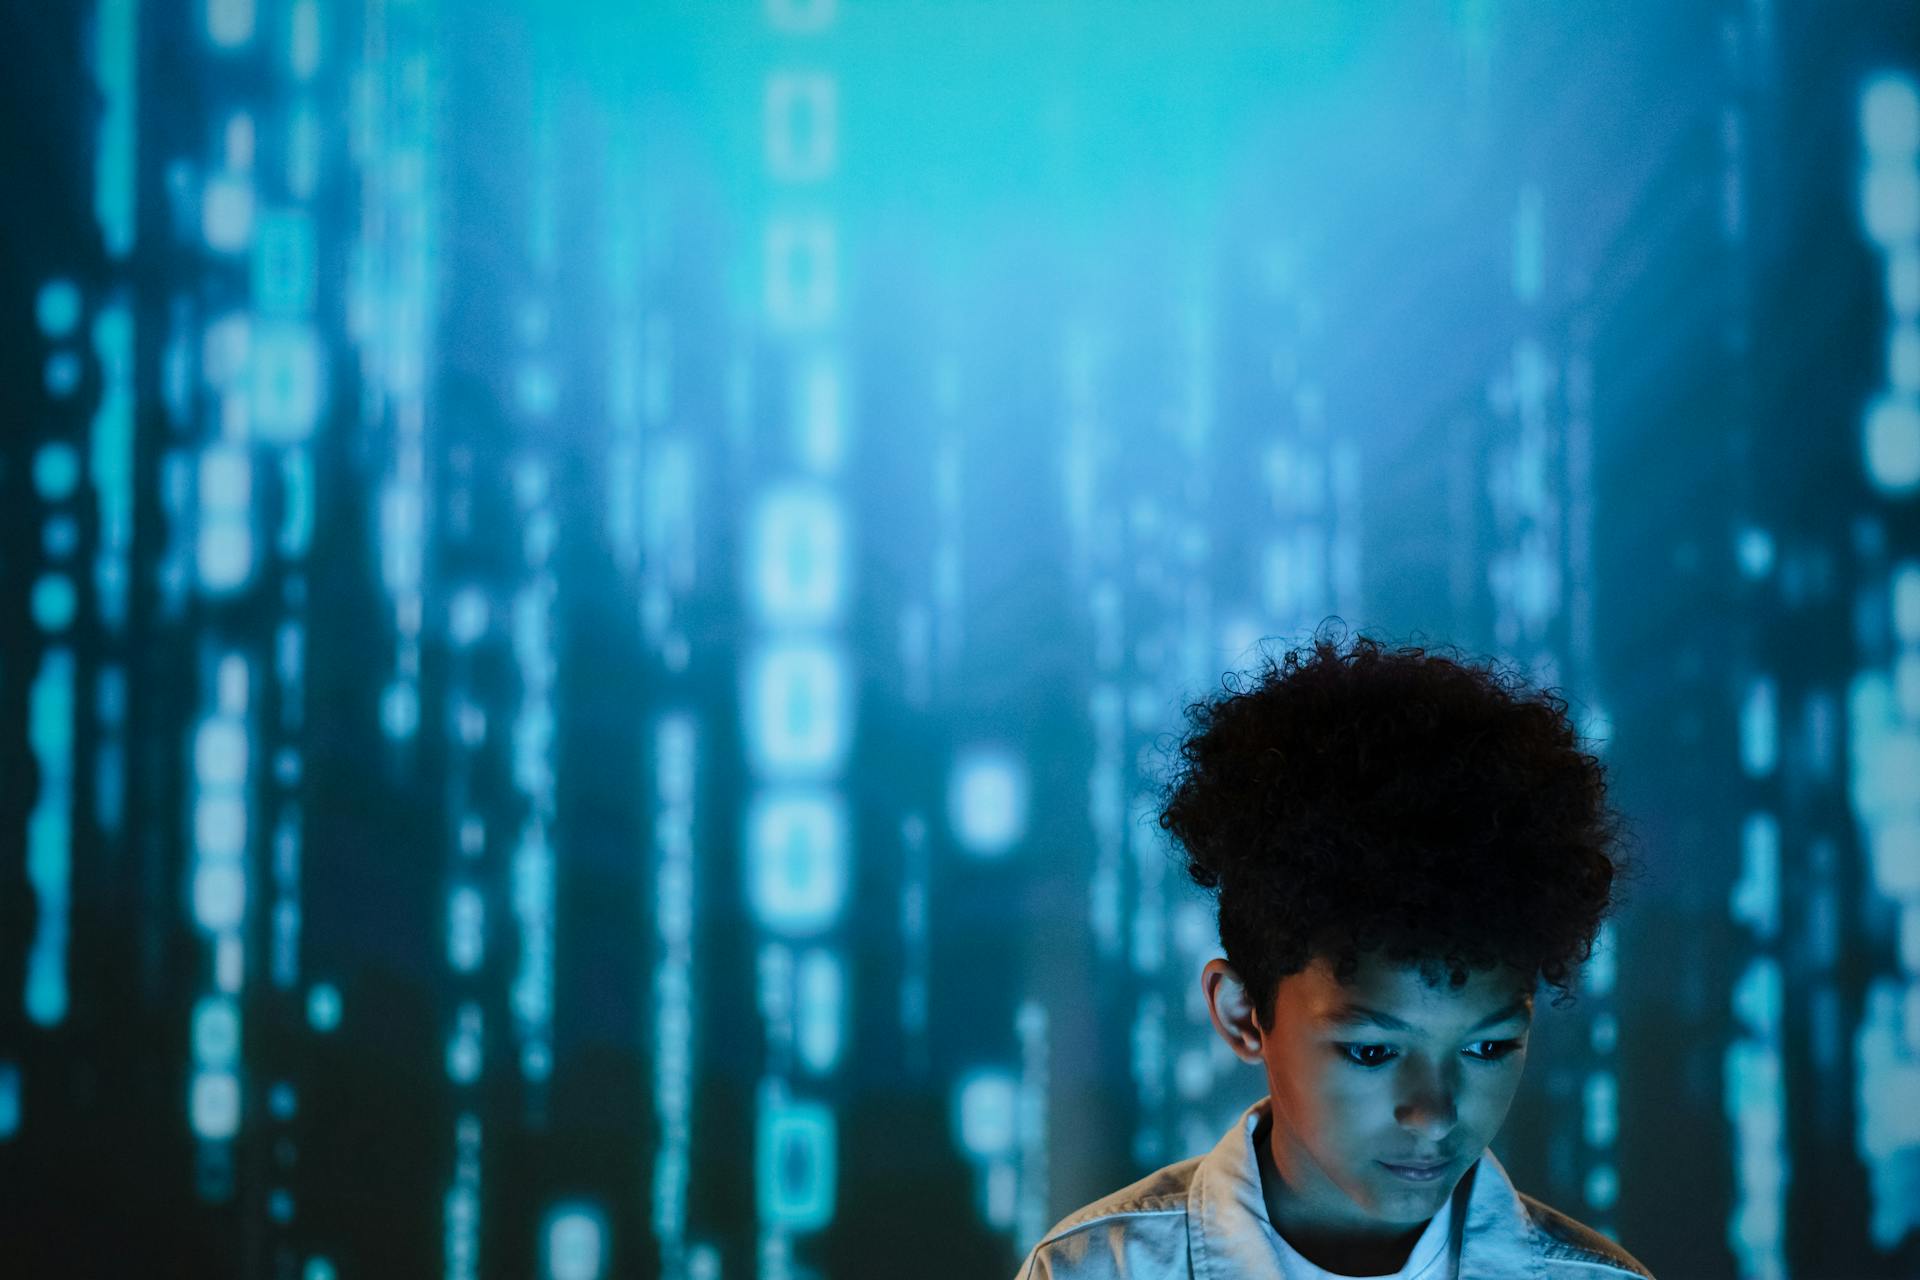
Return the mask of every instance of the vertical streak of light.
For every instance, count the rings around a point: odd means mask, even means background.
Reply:
[[[654,733],[654,777],[655,919],[656,947],[651,975],[655,1004],[653,1036],[655,1109],[660,1140],[654,1158],[652,1221],[663,1278],[679,1280],[688,1274],[687,1228],[692,1129],[695,987],[695,873],[694,842],[697,730],[691,716],[676,714],[660,718]]]
[[[136,191],[138,0],[101,0],[95,15],[94,78],[103,98],[96,136],[94,209],[109,256],[124,259],[134,247],[136,228]]]
[[[36,927],[28,950],[23,1004],[28,1017],[39,1026],[54,1026],[66,1018],[69,997],[66,967],[71,915],[71,819],[75,665],[73,653],[63,647],[46,649],[29,692],[28,739],[39,773],[39,791],[28,818],[26,871],[37,905]]]
[[[1920,555],[1903,547],[1892,565],[1869,565],[1862,614],[1888,618],[1887,633],[1871,637],[1885,664],[1864,665],[1853,675],[1847,704],[1849,799],[1860,833],[1873,894],[1895,905],[1896,919],[1895,971],[1871,978],[1855,1035],[1855,1148],[1866,1167],[1871,1197],[1869,1236],[1881,1250],[1891,1250],[1920,1223],[1920,1129],[1912,1099],[1920,1095],[1920,784],[1920,592]],[[1886,386],[1868,406],[1861,425],[1866,476],[1886,501],[1911,500],[1920,483],[1920,85],[1909,71],[1872,76],[1860,89],[1859,116],[1865,164],[1860,187],[1862,225],[1881,254],[1888,319]]]
[[[854,846],[839,785],[852,715],[851,653],[840,640],[850,561],[843,496],[836,483],[845,457],[846,412],[843,400],[841,227],[818,199],[837,166],[840,130],[838,82],[806,62],[835,16],[832,0],[768,4],[772,33],[795,62],[770,68],[763,83],[765,169],[774,194],[761,237],[764,315],[788,377],[789,457],[768,472],[753,499],[746,540],[748,607],[760,624],[747,644],[743,713],[752,776],[747,823],[760,1007],[768,1047],[756,1101],[755,1184],[759,1275],[768,1280],[806,1273],[793,1256],[798,1239],[833,1222],[838,1194],[838,1116],[825,1098],[845,1049],[847,965],[835,939],[844,910]]]

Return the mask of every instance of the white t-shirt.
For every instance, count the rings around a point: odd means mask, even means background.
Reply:
[[[1453,1197],[1449,1196],[1432,1218],[1413,1246],[1404,1265],[1389,1276],[1380,1276],[1376,1280],[1456,1280],[1457,1258],[1454,1251],[1451,1230]],[[1277,1232],[1273,1232],[1273,1241],[1284,1280],[1356,1280],[1345,1273],[1330,1272],[1311,1263],[1301,1255]]]

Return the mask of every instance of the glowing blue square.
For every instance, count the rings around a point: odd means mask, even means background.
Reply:
[[[771,777],[822,776],[836,771],[843,762],[851,742],[850,696],[842,653],[823,644],[797,642],[769,647],[749,662],[746,691],[746,730],[750,755],[759,773]]]
[[[822,1104],[784,1099],[768,1091],[760,1100],[756,1144],[756,1188],[759,1214],[763,1221],[796,1232],[816,1230],[832,1220],[836,1201],[837,1157],[836,1133],[833,1113]]]
[[[838,799],[828,792],[790,792],[761,797],[750,808],[747,821],[748,895],[755,917],[766,927],[791,936],[808,936],[827,928],[839,919],[846,901],[850,876],[850,856],[845,812]]]
[[[318,337],[311,325],[292,321],[262,325],[254,332],[249,367],[253,430],[263,439],[280,444],[301,442],[310,436],[320,416],[323,393],[323,365]]]

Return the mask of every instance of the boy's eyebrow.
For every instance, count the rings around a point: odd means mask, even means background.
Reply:
[[[1322,1021],[1329,1025],[1348,1025],[1370,1023],[1392,1031],[1412,1032],[1418,1029],[1388,1013],[1349,1003],[1336,1007],[1323,1016]],[[1468,1031],[1475,1032],[1507,1021],[1530,1011],[1529,1001],[1521,996],[1476,1024]]]

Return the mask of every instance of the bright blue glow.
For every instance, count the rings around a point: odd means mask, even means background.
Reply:
[[[9,1140],[18,1133],[22,1118],[21,1073],[18,1065],[11,1061],[0,1062],[0,1143]]]
[[[795,987],[795,1014],[799,1055],[804,1066],[816,1074],[824,1074],[837,1066],[843,1047],[843,1029],[846,1018],[845,973],[838,956],[827,950],[812,949],[802,956],[797,972]]]
[[[311,324],[282,322],[260,326],[253,335],[250,359],[252,422],[257,435],[271,443],[284,444],[303,442],[310,437],[320,416],[324,377],[320,345]]]
[[[287,185],[290,196],[302,200],[311,198],[318,184],[321,157],[322,135],[318,115],[310,106],[302,105],[291,111],[287,128],[286,159]]]
[[[516,402],[529,417],[544,418],[551,416],[559,401],[559,383],[554,371],[546,363],[530,362],[520,367],[515,380]]]
[[[1589,1205],[1603,1212],[1611,1210],[1618,1201],[1620,1186],[1618,1174],[1613,1165],[1603,1163],[1595,1166],[1590,1170],[1585,1181],[1584,1194]]]
[[[768,21],[774,29],[797,33],[818,32],[831,24],[836,16],[837,0],[765,0]]]
[[[200,795],[194,805],[195,852],[203,859],[237,860],[244,852],[248,825],[246,805],[242,795],[226,790]]]
[[[1903,820],[1874,824],[1866,831],[1871,875],[1875,888],[1882,896],[1896,900],[1920,899],[1920,815]],[[1920,791],[1920,781],[1910,782],[1910,791]]]
[[[59,501],[71,496],[79,481],[79,455],[72,446],[63,442],[52,442],[41,447],[35,455],[33,469],[35,487],[41,496],[48,501]]]
[[[212,933],[238,928],[244,917],[247,893],[246,871],[237,863],[219,862],[204,864],[196,870],[193,882],[193,910],[197,924]]]
[[[758,1110],[755,1150],[756,1196],[759,1217],[763,1223],[796,1232],[812,1231],[832,1221],[836,1201],[837,1153],[835,1118],[825,1104],[787,1099],[774,1087],[763,1088]]]
[[[765,777],[817,777],[838,771],[851,742],[850,695],[842,653],[824,644],[795,642],[766,647],[750,663],[747,676],[745,729],[756,772]]]
[[[818,475],[838,470],[844,454],[846,442],[844,382],[839,363],[823,354],[804,362],[795,379],[793,418],[797,432],[797,451],[803,464]]]
[[[1920,645],[1920,561],[1907,560],[1896,566],[1891,576],[1889,591],[1891,602],[1891,619],[1894,635],[1901,643],[1912,646]]]
[[[1860,109],[1860,130],[1867,148],[1877,162],[1912,161],[1920,147],[1920,95],[1909,77],[1898,74],[1885,74],[1872,79],[1862,91]]]
[[[43,527],[43,546],[48,558],[52,560],[64,560],[72,556],[78,548],[79,530],[77,523],[71,516],[59,515],[49,519]]]
[[[239,1131],[241,1114],[241,1093],[237,1076],[229,1070],[209,1070],[197,1073],[192,1080],[189,1104],[189,1117],[192,1131],[203,1140],[217,1142],[231,1140]]]
[[[1778,930],[1780,903],[1779,867],[1780,838],[1778,821],[1767,812],[1748,815],[1742,829],[1742,872],[1732,891],[1731,912],[1734,918],[1745,923],[1763,938],[1772,938]]]
[[[57,649],[46,652],[29,691],[28,742],[40,772],[39,792],[27,823],[26,877],[39,905],[35,933],[27,955],[24,1001],[27,1017],[40,1026],[52,1026],[64,1019],[69,999],[66,968],[71,901],[71,802],[75,663],[71,651]]]
[[[1868,477],[1879,490],[1891,496],[1903,496],[1920,484],[1920,404],[1910,397],[1886,396],[1876,401],[1868,410],[1863,426],[1863,446]]]
[[[207,32],[214,45],[226,48],[234,48],[251,41],[255,26],[255,0],[205,0]]]
[[[470,886],[460,886],[449,897],[448,949],[450,965],[458,972],[467,973],[477,969],[483,957],[484,925],[485,916],[484,901],[478,890]]]
[[[295,77],[301,80],[310,79],[318,68],[321,52],[320,9],[318,0],[294,0],[289,12],[288,46],[288,65]]]
[[[470,646],[481,638],[488,626],[489,608],[485,594],[479,588],[468,586],[456,593],[449,607],[449,634],[454,643],[462,647]]]
[[[597,1280],[603,1273],[608,1248],[606,1216],[593,1206],[578,1202],[570,1202],[550,1210],[542,1236],[546,1280]]]
[[[262,312],[271,316],[302,317],[314,311],[317,276],[317,252],[313,217],[303,210],[277,210],[260,216],[252,258],[253,303]]]
[[[972,1072],[961,1079],[954,1091],[954,1128],[960,1148],[975,1159],[984,1160],[1003,1158],[1013,1154],[1017,1139],[1017,1082],[1012,1073],[999,1069],[983,1069]]]
[[[1778,962],[1768,955],[1754,956],[1732,988],[1732,1010],[1749,1032],[1766,1041],[1776,1041],[1780,1033],[1784,1001],[1782,977]]]
[[[36,625],[44,632],[64,631],[74,621],[78,603],[77,592],[71,579],[66,574],[44,574],[33,584],[30,611]]]
[[[419,698],[417,690],[410,682],[396,681],[387,686],[382,695],[380,703],[380,720],[383,731],[390,740],[402,741],[411,738],[419,726]]]
[[[948,786],[949,818],[960,845],[969,852],[983,856],[997,856],[1010,850],[1025,834],[1029,801],[1027,775],[1024,765],[1012,754],[989,747],[964,752],[953,765]]]
[[[78,323],[81,310],[81,297],[78,289],[72,281],[64,278],[55,278],[44,282],[36,296],[35,311],[37,322],[43,334],[50,339],[60,339],[70,335]]]
[[[1910,397],[1920,390],[1920,326],[1909,321],[1897,324],[1889,333],[1887,364],[1888,380],[1893,389]]]
[[[342,1002],[339,992],[331,983],[314,983],[308,991],[307,1014],[309,1025],[316,1031],[322,1033],[330,1032],[338,1027],[342,1016]]]
[[[765,794],[754,801],[747,818],[748,896],[755,916],[765,927],[790,936],[809,936],[829,927],[838,920],[845,904],[850,878],[850,854],[846,815],[837,797],[828,791]]]
[[[238,1065],[241,1037],[240,1013],[237,1004],[229,995],[210,995],[202,998],[196,1005],[191,1024],[191,1038],[195,1063],[206,1069],[232,1070]]]
[[[819,72],[777,72],[769,77],[766,86],[764,132],[767,170],[774,179],[791,182],[812,182],[829,176],[836,166],[838,151],[838,85],[830,75]]]
[[[840,503],[827,491],[788,487],[771,491],[762,498],[753,523],[747,560],[752,587],[751,598],[764,624],[779,627],[812,627],[832,623],[840,611],[845,590],[846,538]]]
[[[1584,1104],[1583,1112],[1585,1137],[1589,1145],[1598,1148],[1609,1147],[1613,1142],[1618,1132],[1618,1087],[1616,1078],[1611,1071],[1594,1071],[1587,1078],[1583,1094]]]
[[[56,399],[63,399],[72,394],[78,386],[82,373],[82,366],[78,355],[71,351],[56,351],[47,358],[44,374],[44,384],[50,396]]]
[[[94,27],[94,77],[102,98],[97,127],[94,182],[94,212],[110,257],[122,258],[131,250],[135,236],[135,156],[137,117],[136,79],[138,28],[138,0],[99,0]]]
[[[308,1259],[304,1268],[302,1280],[337,1280],[337,1272],[332,1263],[325,1257],[316,1256]]]
[[[818,217],[785,217],[775,219],[767,228],[765,246],[765,306],[768,319],[776,330],[793,332],[817,328],[833,318],[838,308],[837,237],[834,223]]]
[[[1896,320],[1905,321],[1920,318],[1920,246],[1905,244],[1892,248],[1887,255],[1886,286],[1888,308]]]
[[[1757,778],[1769,775],[1775,766],[1778,749],[1778,717],[1776,688],[1771,678],[1757,677],[1750,683],[1740,711],[1740,754],[1742,766],[1749,776]]]
[[[235,718],[218,716],[203,721],[195,737],[194,758],[196,777],[200,784],[216,786],[239,786],[244,780],[248,759],[248,738],[243,725]]]
[[[1771,569],[1774,562],[1775,553],[1774,540],[1766,529],[1750,526],[1740,532],[1736,546],[1736,555],[1744,575],[1751,579],[1763,578]]]
[[[250,524],[252,479],[250,463],[243,448],[214,444],[201,455],[199,481],[201,520],[196,550],[196,565],[202,588],[215,594],[237,590],[250,577],[253,566],[253,536]]]
[[[1910,1040],[1910,1014],[1903,1014],[1902,1005],[1912,999],[1912,986],[1884,978],[1871,983],[1854,1045],[1858,1067],[1855,1143],[1869,1176],[1873,1200],[1869,1233],[1881,1250],[1892,1250],[1920,1221],[1920,1172],[1913,1160],[1914,1149],[1920,1146],[1920,1127],[1913,1102],[1920,1085],[1920,1065],[1915,1062]]]
[[[208,247],[216,251],[236,253],[246,249],[253,235],[255,220],[255,193],[251,182],[241,176],[224,174],[208,180],[202,196],[201,230]]]
[[[450,1079],[458,1084],[470,1084],[479,1078],[483,1064],[483,1015],[479,1005],[467,1001],[460,1008],[457,1019],[456,1029],[449,1042],[447,1052],[447,1071]]]

